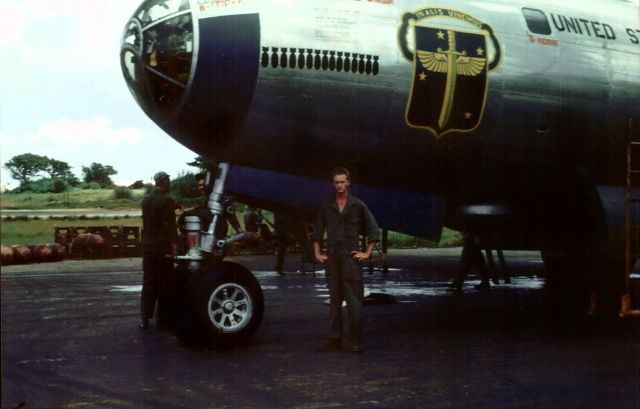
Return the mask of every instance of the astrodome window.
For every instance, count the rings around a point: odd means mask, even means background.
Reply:
[[[136,16],[140,21],[143,26],[148,25],[163,18],[176,13],[190,9],[188,0],[152,0],[144,3],[140,8],[136,14]]]
[[[551,29],[549,23],[545,14],[541,10],[528,8],[522,8],[522,11],[525,18],[528,29],[533,33],[545,35],[551,34]]]

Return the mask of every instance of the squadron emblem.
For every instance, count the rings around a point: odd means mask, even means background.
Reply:
[[[406,58],[414,63],[414,71],[411,90],[405,113],[405,120],[409,126],[428,129],[437,138],[454,131],[464,132],[474,130],[480,124],[485,104],[489,71],[497,67],[500,57],[500,49],[490,27],[474,18],[461,12],[439,8],[428,8],[405,14],[399,32],[400,45]],[[475,26],[480,30],[476,32],[443,27],[416,25],[416,21],[434,17],[448,17],[462,20]],[[415,52],[409,50],[407,36],[410,22],[414,32]],[[493,41],[492,60],[487,45],[487,36]]]

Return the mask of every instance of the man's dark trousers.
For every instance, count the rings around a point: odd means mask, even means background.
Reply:
[[[143,255],[143,288],[142,293],[141,314],[143,319],[151,319],[154,315],[156,300],[161,301],[166,292],[166,284],[169,279],[173,269],[173,261],[171,257],[167,257],[165,252],[145,251]],[[161,302],[158,302],[158,318],[161,319],[163,314]]]
[[[326,277],[329,289],[330,297],[330,330],[329,337],[332,339],[341,339],[343,331],[342,314],[342,303],[346,300],[349,328],[349,335],[350,341],[354,344],[358,344],[362,343],[363,335],[363,322],[362,309],[364,293],[364,288],[360,264],[349,255],[341,254],[333,254],[329,253],[326,268]]]

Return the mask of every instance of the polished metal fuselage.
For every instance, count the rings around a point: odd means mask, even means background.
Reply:
[[[597,1],[593,0],[562,4],[548,0],[526,3],[502,0],[485,1],[345,0],[202,0],[180,5],[179,15],[192,18],[192,34],[184,31],[188,21],[179,21],[170,15],[146,26],[134,17],[129,25],[142,27],[137,41],[129,34],[130,47],[122,69],[135,73],[134,61],[147,64],[129,84],[139,101],[156,97],[156,103],[141,103],[144,110],[171,136],[204,157],[266,172],[271,179],[288,180],[284,174],[324,181],[333,165],[348,166],[358,183],[378,190],[375,196],[392,203],[388,189],[442,198],[449,213],[480,202],[525,215],[525,232],[543,220],[550,226],[584,206],[596,185],[616,188],[624,184],[628,117],[640,121],[640,15],[638,5],[621,0]],[[191,57],[188,80],[144,93],[159,69],[160,54],[144,54],[160,41],[156,33],[166,36],[165,46],[181,38],[186,42],[175,58]],[[530,27],[524,12],[542,15],[548,27]],[[437,201],[421,196],[411,208],[429,207]],[[465,229],[447,214],[450,226]],[[300,186],[293,183],[281,188],[296,190]],[[291,208],[300,205],[289,195]],[[148,28],[172,26],[163,31]]]
[[[208,5],[203,12],[193,5],[193,13],[201,21],[235,13],[259,13],[260,45],[269,63],[260,67],[249,110],[241,126],[229,134],[214,132],[197,136],[198,142],[187,142],[206,155],[234,163],[323,178],[330,166],[340,163],[355,168],[361,182],[414,190],[454,192],[463,184],[462,195],[488,197],[496,191],[529,184],[532,177],[552,175],[558,168],[586,166],[598,183],[617,184],[623,181],[623,168],[618,156],[624,152],[626,117],[640,117],[640,47],[626,31],[640,28],[637,6],[620,1],[582,2],[573,7],[545,1],[537,1],[533,7],[544,11],[552,27],[552,35],[540,36],[529,31],[522,13],[523,3],[507,1],[439,1],[436,7],[464,12],[493,27],[500,51],[499,66],[487,73],[488,86],[483,114],[476,128],[467,132],[450,132],[437,138],[426,129],[409,126],[405,116],[413,84],[415,62],[404,57],[398,36],[403,14],[430,7],[425,1],[372,2],[347,0],[288,1],[270,2],[246,0],[225,6]],[[291,48],[377,56],[378,68],[376,75],[325,68],[298,68],[299,50],[292,54]],[[575,18],[599,23],[600,35],[562,31],[554,27],[551,15]],[[451,18],[432,18],[415,24],[480,32],[475,26]],[[613,29],[615,40],[603,30],[604,23]],[[226,103],[211,95],[211,107]],[[406,37],[411,47],[414,35],[410,27]],[[495,58],[496,51],[491,49],[487,59]],[[317,55],[303,51],[304,58]]]

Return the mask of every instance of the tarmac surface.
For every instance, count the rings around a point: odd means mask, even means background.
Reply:
[[[545,306],[541,262],[536,252],[505,252],[513,283],[494,286],[488,293],[474,290],[475,277],[470,277],[462,294],[450,294],[445,287],[455,273],[460,249],[393,250],[389,256],[391,269],[386,277],[380,270],[364,275],[367,291],[389,293],[399,302],[365,306],[365,350],[361,355],[343,351],[316,353],[315,346],[327,330],[328,307],[323,303],[328,295],[322,273],[295,273],[300,266],[298,255],[289,255],[286,264],[287,276],[278,276],[273,270],[275,256],[247,256],[232,258],[255,272],[265,293],[265,315],[261,326],[247,345],[233,350],[209,350],[185,346],[169,333],[153,328],[138,330],[141,259],[79,261],[2,267],[1,280],[2,334],[2,408],[430,408],[640,408],[640,335],[638,319],[598,319],[559,324]]]

